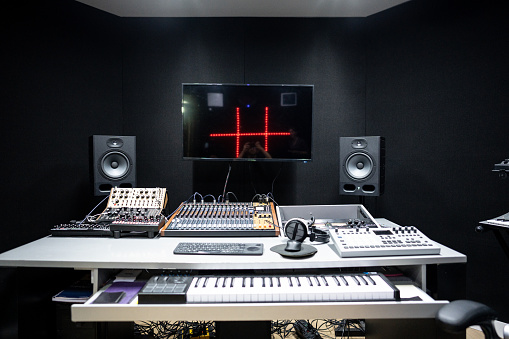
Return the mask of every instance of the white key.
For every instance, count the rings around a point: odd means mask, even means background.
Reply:
[[[324,301],[334,301],[335,299],[335,283],[332,278],[331,276],[321,276],[319,277],[322,283],[323,289],[323,294],[322,292],[323,300]]]
[[[252,277],[247,276],[243,278],[243,283],[242,281],[243,286],[244,296],[244,301],[247,302],[255,302],[256,296],[253,292],[253,289],[251,285],[252,283]]]
[[[214,295],[212,290],[215,282],[217,278],[215,277],[207,277],[204,283],[201,288],[202,296],[202,302],[208,303],[209,302],[214,302]]]
[[[241,277],[235,277],[233,280],[233,286],[231,289],[231,295],[233,299],[232,302],[244,302],[245,300],[244,295],[245,291],[244,287],[242,287],[243,278]]]
[[[323,301],[323,297],[324,289],[323,282],[321,281],[319,276],[311,276],[311,281],[313,285],[312,292],[313,290],[312,296],[313,294],[313,301]]]
[[[352,299],[353,286],[352,288],[353,281],[351,279],[347,279],[347,276],[343,275],[338,276],[338,278],[342,287],[341,289],[343,298],[342,300],[345,301],[351,301]]]
[[[225,292],[223,287],[226,277],[218,277],[217,282],[216,280],[214,288],[215,290],[215,298],[214,298],[216,302],[221,303],[225,302],[224,300]]]
[[[365,300],[365,289],[362,288],[359,281],[355,275],[346,276],[346,277],[349,282],[349,285],[351,289],[352,295],[351,293],[352,300]]]
[[[281,301],[281,297],[282,289],[279,277],[269,277],[269,288],[271,289],[272,297],[272,301],[275,302]]]
[[[290,281],[288,277],[285,277],[281,276],[280,278],[279,276],[280,288],[281,292],[280,293],[280,301],[282,302],[293,301],[293,292],[294,294],[293,288],[290,284]]]
[[[194,279],[189,289],[187,294],[188,298],[188,300],[193,300],[192,302],[200,303],[207,302],[208,300],[206,295],[204,294],[208,291],[202,286],[207,282],[208,284],[208,277],[200,277]]]
[[[272,297],[272,292],[270,287],[269,280],[267,277],[255,277],[254,281],[254,285],[257,293],[258,293],[258,301],[261,302],[272,302],[273,298]]]
[[[301,287],[300,288],[300,300],[305,301],[315,301],[315,295],[316,291],[314,288],[312,279],[308,276],[300,276],[299,279]]]
[[[223,302],[227,303],[232,302],[234,298],[232,295],[232,289],[231,284],[233,280],[233,277],[225,277],[223,281],[222,288],[223,298]]]
[[[379,276],[377,274],[376,276],[372,276],[372,278],[375,282],[377,287],[378,294],[377,292],[377,300],[390,300],[394,299],[394,290],[385,282],[386,281]]]

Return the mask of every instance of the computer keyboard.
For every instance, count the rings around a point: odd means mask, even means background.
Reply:
[[[233,243],[215,243],[209,242],[205,243],[201,242],[182,242],[178,244],[173,253],[176,254],[190,254],[213,255],[263,255],[263,243],[241,243],[237,242]]]

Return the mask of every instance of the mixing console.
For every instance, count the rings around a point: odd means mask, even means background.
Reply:
[[[198,203],[182,203],[169,219],[165,226],[161,230],[161,236],[232,237],[248,237],[275,236],[279,235],[279,225],[276,211],[272,203],[263,203],[255,202],[251,203],[241,202],[227,202],[223,203],[213,202],[210,203],[204,202]]]

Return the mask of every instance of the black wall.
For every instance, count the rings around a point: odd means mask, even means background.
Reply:
[[[509,321],[508,309],[503,307],[504,282],[509,278],[509,263],[492,235],[473,232],[477,222],[509,211],[507,193],[509,184],[490,172],[493,165],[508,157],[507,112],[509,31],[500,2],[481,3],[475,8],[458,1],[412,1],[366,18],[120,18],[69,0],[54,0],[41,4],[33,0],[7,9],[3,14],[0,88],[2,175],[6,213],[1,226],[0,252],[44,236],[52,225],[85,216],[99,201],[90,193],[88,167],[88,136],[95,134],[137,135],[137,177],[139,187],[167,187],[170,211],[194,193],[221,195],[230,164],[181,161],[181,82],[274,83],[300,83],[315,84],[314,161],[310,163],[260,164],[233,163],[227,190],[234,192],[241,201],[250,200],[255,193],[272,193],[279,204],[335,204],[359,202],[356,197],[339,196],[338,140],[340,136],[381,135],[387,139],[386,194],[365,201],[374,216],[387,218],[401,224],[417,226],[433,239],[468,255],[467,297],[493,305]],[[0,290],[3,296],[12,288],[12,270],[2,272]]]
[[[0,37],[2,44],[0,55],[1,175],[3,195],[2,200],[5,217],[0,226],[0,251],[5,251],[46,235],[51,225],[84,217],[97,203],[90,193],[88,169],[88,136],[94,134],[122,134],[122,55],[121,26],[113,16],[70,1],[57,1],[43,3],[38,1],[18,2],[6,5],[2,12]],[[33,269],[0,269],[0,293],[4,306],[0,311],[0,338],[54,338],[55,315],[51,308],[51,297],[66,285],[71,275],[67,270]]]
[[[186,82],[245,83],[306,83],[315,85],[314,150],[315,161],[307,164],[232,164],[231,180],[228,187],[242,201],[249,201],[257,193],[267,193],[271,190],[272,182],[277,177],[273,193],[279,204],[339,203],[337,137],[347,134],[363,135],[365,124],[364,110],[365,100],[365,64],[363,19],[324,20],[320,19],[301,20],[297,19],[247,19],[243,18],[223,19],[192,18],[182,19],[128,19],[122,19],[123,35],[123,129],[125,134],[136,134],[138,138],[139,186],[165,185],[174,194],[170,195],[170,205],[175,207],[196,191],[217,196],[222,193],[228,170],[228,163],[195,163],[181,160],[181,83]]]
[[[369,33],[367,41],[366,124],[368,134],[383,135],[387,137],[386,193],[379,201],[378,208],[383,216],[398,223],[417,225],[431,238],[467,255],[467,297],[487,303],[501,313],[507,323],[509,319],[505,282],[509,277],[509,260],[491,233],[474,233],[477,222],[495,217],[509,211],[509,181],[501,179],[492,171],[493,165],[509,157],[508,113],[509,65],[509,25],[504,16],[500,2],[478,3],[455,1],[412,1],[403,5],[368,18],[367,23]]]

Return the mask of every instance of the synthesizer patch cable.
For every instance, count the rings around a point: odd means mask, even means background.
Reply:
[[[161,236],[166,237],[269,237],[280,235],[279,219],[273,202],[206,202],[202,201],[200,202],[183,202],[170,217],[160,232]]]

